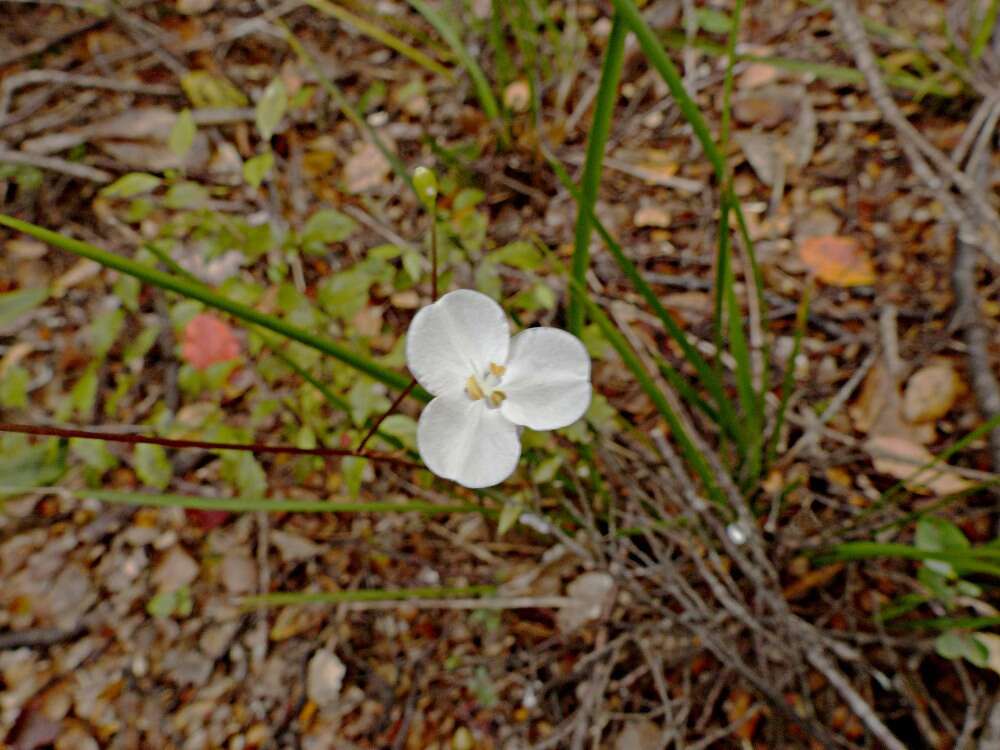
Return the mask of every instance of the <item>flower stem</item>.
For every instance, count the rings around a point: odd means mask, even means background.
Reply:
[[[389,407],[372,425],[357,447],[356,452],[360,454],[369,440],[378,430],[385,419],[395,411],[416,385],[416,380],[411,380],[410,384],[399,394]]]

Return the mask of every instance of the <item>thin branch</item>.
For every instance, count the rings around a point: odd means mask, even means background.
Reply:
[[[378,430],[386,418],[394,412],[402,402],[410,393],[417,384],[416,380],[411,380],[410,384],[400,393],[385,412],[375,421],[357,447],[357,453],[361,453],[368,442]]]
[[[129,444],[151,444],[165,447],[183,449],[226,450],[239,450],[257,453],[278,453],[327,457],[343,457],[354,456],[414,468],[421,468],[418,464],[402,458],[378,452],[368,452],[363,454],[349,449],[319,448],[308,449],[294,446],[252,443],[248,444],[180,439],[176,439],[130,434],[116,434],[92,430],[21,424],[0,423],[0,433],[15,433],[66,438],[90,439]]]
[[[0,163],[4,163],[35,167],[39,169],[65,174],[73,177],[103,184],[109,182],[113,179],[113,175],[105,171],[80,163],[60,158],[24,152],[0,147]]]

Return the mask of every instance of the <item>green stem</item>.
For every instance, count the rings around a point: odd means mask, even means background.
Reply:
[[[427,587],[404,589],[353,590],[330,592],[274,592],[245,598],[242,603],[246,606],[275,606],[309,604],[336,604],[354,602],[406,601],[424,599],[444,599],[477,597],[496,593],[497,587],[488,585],[461,587]]]
[[[589,265],[589,245],[592,227],[591,218],[600,185],[603,158],[611,126],[623,62],[626,28],[620,17],[615,14],[607,44],[595,106],[592,125],[588,139],[575,232],[575,244],[571,267],[572,276],[582,289],[586,289],[585,275]],[[577,295],[571,295],[567,315],[567,328],[572,334],[580,336],[584,321],[584,305]]]
[[[367,358],[351,351],[338,343],[222,296],[206,286],[158,270],[86,243],[18,219],[0,213],[0,224],[24,233],[53,246],[95,261],[102,265],[138,279],[149,284],[201,302],[209,306],[229,313],[240,319],[256,324],[322,352],[395,389],[405,389],[411,381],[406,375],[390,370]],[[413,394],[427,403],[431,396],[418,387]]]

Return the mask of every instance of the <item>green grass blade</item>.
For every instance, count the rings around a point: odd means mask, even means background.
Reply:
[[[94,261],[156,287],[177,293],[233,315],[242,320],[255,324],[320,351],[393,388],[401,390],[409,386],[409,377],[386,368],[374,361],[353,352],[338,343],[222,296],[208,287],[158,270],[89,244],[15,218],[0,214],[0,224],[33,237],[48,244]],[[413,394],[422,400],[429,401],[431,396],[418,387]]]
[[[416,9],[437,31],[447,44],[456,58],[471,78],[476,94],[485,113],[491,121],[499,122],[501,111],[485,73],[468,51],[458,33],[451,23],[441,12],[424,0],[409,0],[410,5]],[[506,143],[506,133],[502,129],[501,136]]]
[[[582,178],[575,233],[574,253],[572,257],[571,272],[578,285],[573,288],[586,290],[585,274],[589,266],[589,246],[592,228],[591,218],[600,186],[603,159],[612,122],[622,68],[626,28],[620,17],[615,15],[609,36],[601,73],[591,129],[588,135],[587,149]],[[583,302],[575,295],[571,295],[567,315],[567,329],[579,337],[584,323]]]
[[[1000,560],[1000,550],[959,550],[938,551],[924,550],[904,544],[857,541],[838,544],[825,551],[815,559],[819,564],[838,561],[852,561],[883,557],[923,561],[928,560],[938,560],[947,562],[960,569],[967,572],[984,573],[1000,577],[1000,565],[984,561],[995,557]],[[999,553],[994,557],[993,552]]]
[[[684,357],[696,370],[699,382],[715,403],[719,423],[737,443],[741,440],[742,431],[732,403],[726,394],[719,376],[691,343],[681,328],[661,303],[656,293],[643,278],[633,262],[629,259],[620,245],[611,235],[591,209],[589,213],[591,224],[602,240],[621,270],[657,316],[670,336],[679,346]],[[561,183],[581,206],[583,200],[581,194],[563,165],[551,154],[545,155]]]
[[[927,618],[900,624],[909,628],[930,628],[942,630],[959,629],[978,630],[986,628],[1000,626],[1000,616],[980,616],[976,617],[953,617]]]
[[[395,51],[420,66],[433,73],[441,76],[450,82],[454,81],[454,77],[451,71],[421,51],[415,48],[366,19],[351,12],[327,0],[305,0],[308,4],[323,14],[333,17],[345,24],[352,26],[362,33]]]
[[[102,489],[72,489],[60,487],[16,487],[6,488],[0,485],[0,495],[17,493],[48,492],[70,495],[81,499],[88,498],[111,504],[146,507],[173,507],[205,511],[217,510],[233,512],[332,513],[401,513],[413,512],[429,515],[441,515],[455,513],[477,513],[490,516],[497,515],[495,510],[472,504],[446,505],[423,501],[391,502],[347,502],[274,498],[217,498],[186,496],[174,494],[134,492]]]
[[[734,77],[733,73],[736,60],[735,50],[740,28],[741,16],[745,0],[736,0],[731,20],[731,26],[726,47],[726,67],[723,85],[723,99],[720,130],[720,149],[724,155],[727,150],[730,132],[731,112],[731,102]]]
[[[347,400],[335,393],[328,387],[284,351],[280,342],[255,325],[250,327],[274,354],[280,360],[310,385],[317,389],[331,407],[338,411],[350,414],[351,407]],[[181,266],[165,251],[155,243],[149,243],[142,246],[155,256],[173,273],[194,283],[200,283],[200,280]],[[402,441],[390,434],[378,431],[378,435],[396,448],[404,448]]]
[[[247,607],[264,606],[280,606],[310,604],[338,604],[354,602],[387,602],[396,601],[403,602],[422,599],[449,599],[487,596],[496,593],[498,587],[489,585],[461,587],[425,587],[393,590],[387,589],[353,590],[330,592],[275,592],[243,598],[243,605]]]
[[[778,408],[766,451],[766,465],[771,466],[777,457],[777,448],[780,434],[786,418],[788,405],[794,390],[795,380],[796,361],[801,351],[801,345],[807,328],[810,299],[809,288],[807,287],[799,304],[796,317],[796,325],[792,349],[785,365]]]
[[[736,62],[759,63],[768,65],[789,73],[807,75],[836,84],[865,84],[866,80],[861,72],[853,68],[778,56],[759,55],[736,53]],[[896,88],[908,91],[918,95],[930,94],[946,98],[954,98],[960,91],[942,85],[932,80],[925,79],[903,72],[885,71],[884,78],[886,83]],[[682,32],[669,31],[661,35],[662,42],[669,48],[677,50],[690,46],[711,55],[722,57],[725,53],[725,46],[701,37],[689,41]]]
[[[286,41],[303,62],[313,71],[321,85],[347,119],[354,124],[359,133],[369,138],[389,163],[394,173],[403,180],[420,202],[420,197],[417,193],[408,169],[395,152],[391,150],[378,133],[353,105],[343,92],[326,74],[311,54],[282,19],[277,19],[276,23],[283,33]]]
[[[725,159],[714,142],[707,124],[697,105],[685,89],[681,76],[656,36],[644,19],[632,0],[612,0],[616,11],[635,35],[647,58],[666,83],[684,118],[691,126],[713,168],[720,183],[724,182],[726,171]]]
[[[971,59],[978,62],[982,57],[991,38],[996,31],[997,27],[998,15],[1000,15],[1000,0],[992,0],[985,13],[983,19],[980,20],[976,27],[970,50]]]
[[[700,479],[713,502],[725,507],[727,502],[713,477],[711,467],[692,441],[679,417],[674,411],[666,397],[654,381],[639,357],[625,337],[599,306],[586,295],[580,295],[585,302],[587,315],[594,321],[633,374],[637,382],[653,403],[657,410],[667,423],[685,458]],[[570,279],[570,284],[576,284],[574,280]]]

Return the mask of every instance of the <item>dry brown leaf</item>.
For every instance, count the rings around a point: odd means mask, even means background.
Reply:
[[[633,222],[636,227],[652,227],[665,228],[670,226],[672,216],[669,211],[662,207],[655,205],[645,205],[637,209],[633,218]]]
[[[803,576],[785,588],[783,593],[786,600],[791,601],[802,597],[813,589],[824,585],[837,575],[844,568],[844,563],[835,563],[808,572]]]
[[[529,83],[525,80],[517,80],[509,84],[504,91],[503,96],[504,105],[513,112],[518,113],[522,113],[527,111],[530,105],[531,100]]]
[[[750,63],[740,77],[740,88],[759,88],[766,85],[771,84],[777,79],[779,73],[778,69],[771,65],[764,63]]]
[[[559,610],[557,618],[560,629],[566,633],[571,632],[586,623],[598,619],[610,608],[615,596],[615,584],[613,578],[607,573],[595,571],[582,574],[568,585],[566,593],[571,601]]]
[[[938,362],[922,368],[912,375],[907,382],[903,397],[902,412],[904,417],[911,422],[931,422],[944,416],[953,406],[965,387],[959,375],[949,362]]]
[[[948,495],[961,492],[971,487],[972,483],[955,473],[945,464],[939,464],[932,469],[916,474],[922,467],[931,463],[934,459],[934,455],[922,445],[906,437],[887,435],[873,435],[865,444],[866,451],[871,455],[876,471],[904,481],[908,490],[936,495]]]
[[[658,750],[662,745],[661,739],[662,731],[656,724],[648,720],[629,722],[622,730],[615,741],[614,750]]]
[[[845,287],[872,285],[876,279],[875,268],[867,252],[856,238],[844,236],[820,236],[806,238],[799,244],[799,255],[801,260],[819,280],[831,285]]]
[[[391,167],[388,161],[378,148],[372,143],[366,142],[358,148],[348,160],[344,168],[344,178],[348,192],[357,193],[366,191],[379,186],[385,182],[391,171]]]

